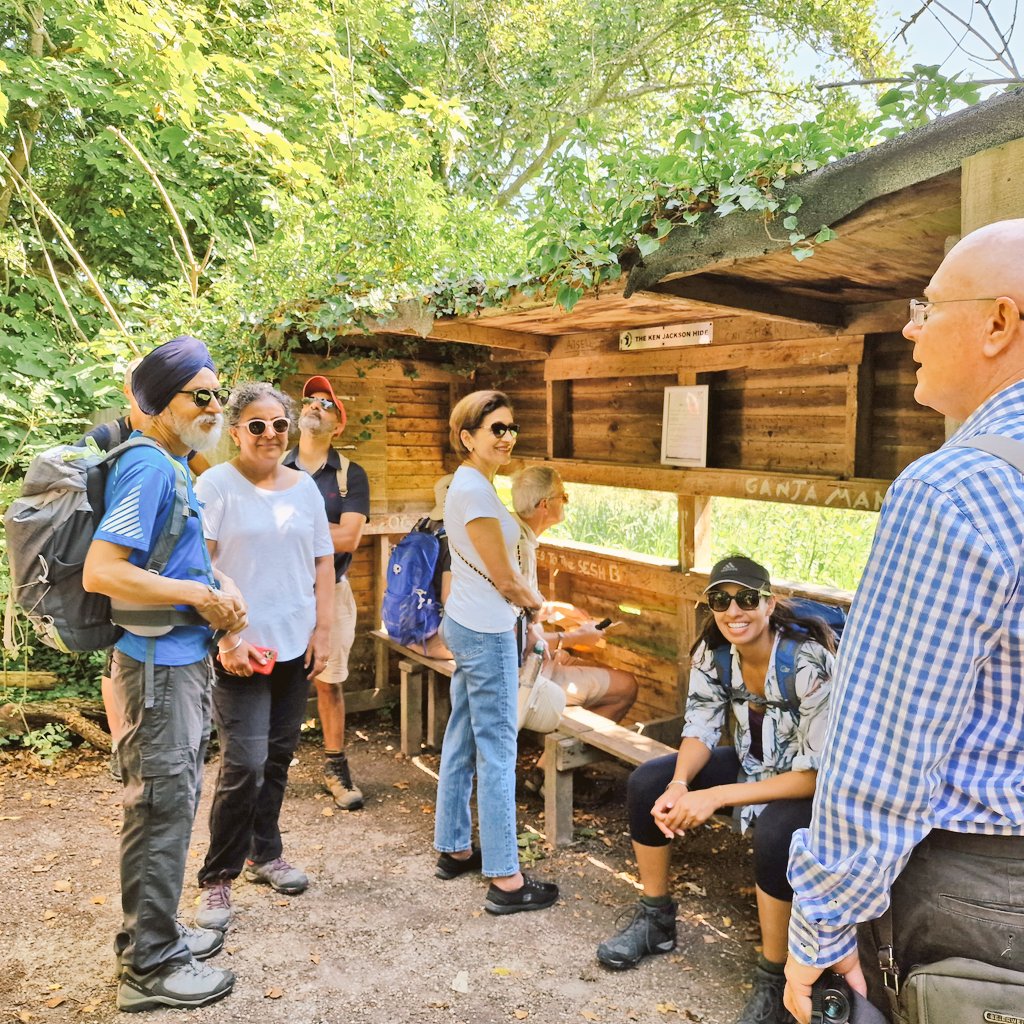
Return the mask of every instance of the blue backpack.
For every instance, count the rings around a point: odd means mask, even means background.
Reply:
[[[436,531],[429,528],[430,519],[423,518],[394,548],[388,562],[386,588],[382,606],[382,619],[389,636],[406,646],[423,643],[438,631],[442,615],[440,596],[434,590],[434,577],[441,549],[441,539],[446,534],[442,525]]]
[[[796,638],[783,636],[777,645],[774,664],[776,678],[783,695],[782,706],[795,716],[799,716],[799,702],[796,691],[795,670],[797,651],[804,641]],[[838,644],[846,622],[846,612],[840,607],[804,598],[789,598],[786,603],[798,617],[822,619],[832,631]],[[730,644],[726,643],[713,649],[712,653],[719,684],[730,694],[732,660]]]

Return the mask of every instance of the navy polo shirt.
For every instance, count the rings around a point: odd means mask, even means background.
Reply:
[[[312,477],[324,500],[328,522],[338,524],[343,513],[358,513],[368,520],[370,500],[368,477],[364,469],[354,462],[350,462],[347,479],[347,494],[343,497],[339,494],[337,474],[341,464],[338,452],[333,448],[328,450],[326,463]],[[353,555],[347,552],[336,552],[334,558],[336,582],[348,571]],[[283,461],[284,465],[297,469],[298,448],[288,452]]]

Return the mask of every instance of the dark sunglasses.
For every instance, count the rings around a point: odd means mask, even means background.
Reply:
[[[271,421],[260,419],[252,419],[241,425],[245,427],[252,436],[262,436],[268,429],[272,429],[275,434],[287,434],[291,426],[290,421],[286,418],[277,418]]]
[[[335,403],[329,399],[325,398],[311,397],[305,397],[302,401],[302,406],[311,406],[315,404],[320,406],[325,411],[335,408]]]
[[[502,438],[508,433],[513,440],[518,436],[520,429],[519,425],[515,423],[506,424],[497,422],[490,425],[489,429],[496,438]]]
[[[706,595],[707,603],[712,611],[721,613],[727,611],[733,600],[741,610],[751,611],[757,608],[762,598],[771,596],[771,594],[750,588],[739,591],[734,595],[724,591],[712,591]]]
[[[184,390],[177,392],[180,394],[186,394],[191,396],[196,406],[200,408],[204,408],[208,406],[215,397],[221,406],[226,405],[231,395],[231,390],[227,387],[220,387],[218,388],[200,388],[189,390]]]

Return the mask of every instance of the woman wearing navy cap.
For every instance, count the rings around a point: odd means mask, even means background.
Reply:
[[[714,565],[706,589],[708,616],[692,654],[685,719],[679,751],[637,767],[628,780],[628,806],[633,844],[644,892],[629,923],[597,948],[598,961],[615,970],[634,966],[647,955],[672,951],[676,944],[676,904],[669,895],[670,842],[718,814],[732,814],[744,833],[756,824],[753,833],[755,880],[762,948],[749,1001],[735,1024],[787,1024],[791,1019],[782,1002],[792,892],[785,875],[792,832],[809,824],[819,758],[825,735],[835,639],[823,620],[797,617],[783,601],[773,596],[767,569],[747,557],[731,556]],[[731,707],[733,724],[732,746],[718,745]]]

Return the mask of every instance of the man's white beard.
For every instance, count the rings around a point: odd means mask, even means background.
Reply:
[[[320,437],[333,434],[334,426],[326,422],[314,414],[309,412],[301,413],[298,423],[300,431],[309,433],[316,437]]]
[[[168,409],[171,426],[184,446],[197,452],[208,450],[216,446],[220,439],[223,423],[223,415],[219,413],[205,413],[193,419],[187,419]]]

